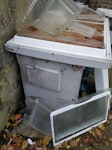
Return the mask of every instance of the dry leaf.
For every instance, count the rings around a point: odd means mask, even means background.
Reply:
[[[46,136],[43,140],[43,145],[48,145],[51,140],[51,137],[50,136]]]
[[[4,145],[0,147],[0,150],[7,150],[7,146],[5,145]]]
[[[7,136],[4,132],[3,137],[5,139],[7,139]]]
[[[12,125],[11,124],[10,122],[6,122],[5,127],[8,128]]]
[[[108,118],[110,119],[108,120],[112,120],[112,114],[109,114]]]
[[[16,114],[15,116],[15,120],[21,119],[22,118],[22,114]]]
[[[22,150],[24,150],[28,147],[28,143],[25,139],[22,143],[22,147],[21,145]]]
[[[73,147],[77,147],[78,146],[78,142],[77,144],[76,140],[71,140],[70,142],[70,146]]]
[[[76,141],[78,144],[80,142],[80,138],[77,138]]]
[[[105,124],[108,125],[110,124],[110,121],[109,118]]]
[[[66,149],[70,149],[71,146],[67,144],[66,147]]]
[[[88,131],[90,132],[89,133],[93,136],[95,137],[95,134],[93,129]]]
[[[12,138],[14,138],[18,136],[14,133],[13,135],[12,133]]]
[[[94,148],[99,149],[99,144],[94,142],[93,144],[92,142],[93,147],[96,147]]]
[[[7,149],[10,150],[14,150],[14,148],[15,147],[11,146]]]
[[[35,150],[42,150],[42,147],[36,147]]]
[[[22,136],[17,136],[19,137],[14,137],[12,140],[12,142],[16,143],[17,146],[21,146],[22,140]]]
[[[9,144],[8,145],[4,145],[0,147],[2,148],[0,150],[14,150],[14,147]]]
[[[96,128],[94,132],[96,136],[100,138],[101,139],[105,138],[104,137],[102,133],[99,129]]]
[[[47,147],[44,145],[42,148],[42,150],[47,150]]]
[[[42,139],[38,140],[37,140],[35,144],[35,147],[40,147],[44,144],[43,143]]]
[[[64,141],[61,145],[62,147],[66,148],[68,144],[68,141]]]
[[[8,136],[10,133],[9,129],[4,129],[4,131]]]
[[[102,130],[103,132],[105,129],[105,128],[104,124],[101,124],[98,128]]]
[[[91,138],[87,137],[84,141],[85,144],[92,143],[95,141]]]
[[[109,140],[110,141],[112,142],[112,137],[110,137]]]
[[[20,150],[20,146],[19,146],[15,144],[13,144],[13,146],[14,150]]]
[[[13,124],[13,128],[17,128],[18,126],[18,122],[17,121]]]
[[[54,147],[54,150],[59,150],[59,148],[61,147],[58,146]]]
[[[15,120],[15,116],[13,114],[10,119],[13,121]]]
[[[86,150],[88,150],[88,148],[83,149]]]

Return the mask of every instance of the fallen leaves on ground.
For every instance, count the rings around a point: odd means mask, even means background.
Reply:
[[[96,128],[94,130],[95,134],[94,132],[95,136],[96,136],[101,139],[104,139],[104,137],[103,133],[100,129]]]
[[[112,137],[111,137],[109,139],[112,143]]]
[[[51,140],[51,137],[50,136],[46,136],[43,140],[43,145],[48,145]]]
[[[102,124],[99,126],[97,127],[103,131],[105,130],[105,126],[106,125]]]
[[[21,149],[24,150],[28,147],[28,141],[26,140],[25,139],[22,143]]]
[[[70,147],[77,147],[78,145],[78,144],[75,139],[74,139],[70,141]]]
[[[109,132],[110,131],[112,133],[110,130],[110,129],[112,130],[112,116],[112,112],[110,113],[109,113],[107,122],[104,124],[102,124],[96,128],[91,129],[91,130],[83,135],[82,135],[71,140],[65,142],[55,147],[53,147],[52,142],[52,140],[50,136],[45,136],[44,138],[38,139],[32,139],[28,137],[24,137],[20,135],[16,134],[11,135],[9,134],[11,129],[14,128],[16,128],[23,118],[23,114],[20,113],[12,116],[8,122],[6,122],[6,125],[4,131],[2,135],[2,139],[3,141],[1,145],[0,150],[76,150],[80,149],[87,150],[97,150],[95,149],[105,150],[102,148],[106,146],[107,150],[111,150],[112,146],[110,149],[108,148],[107,147],[109,143],[112,145],[112,136]],[[107,135],[106,133],[108,128],[108,127],[109,126],[110,128]]]
[[[95,142],[94,141],[92,138],[88,137],[84,140],[85,145],[86,144]]]
[[[14,147],[9,144],[7,145],[5,145],[1,146],[1,150],[15,150]]]

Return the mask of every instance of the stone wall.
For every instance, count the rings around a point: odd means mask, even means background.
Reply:
[[[30,1],[31,0],[0,0],[0,132],[4,127],[5,122],[9,119],[10,115],[14,112],[17,107],[18,102],[23,101],[24,97],[23,96],[23,91],[18,64],[16,60],[15,54],[12,54],[5,50],[4,45],[4,43],[14,36],[15,33],[16,35],[16,29],[18,29],[22,17]],[[42,0],[44,3],[48,0]]]
[[[9,116],[15,111],[17,104],[17,102],[22,100],[22,91],[21,93],[22,88],[20,76],[20,74],[16,60],[15,55],[10,53],[6,51],[4,47],[4,43],[12,37],[15,33],[15,26],[16,24],[15,19],[15,15],[16,5],[15,0],[0,0],[0,132],[4,127],[5,122],[9,119]]]

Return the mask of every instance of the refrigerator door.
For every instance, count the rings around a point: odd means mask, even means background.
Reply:
[[[54,146],[63,142],[67,140],[69,140],[83,133],[84,133],[94,127],[99,125],[100,124],[106,122],[108,113],[109,103],[109,102],[111,95],[110,91],[106,91],[106,92],[98,94],[97,94],[91,98],[88,99],[86,96],[86,100],[83,101],[77,104],[67,106],[57,110],[51,112],[50,116],[51,122],[51,126],[53,142]]]

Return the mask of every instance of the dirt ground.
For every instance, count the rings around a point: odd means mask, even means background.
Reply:
[[[53,148],[52,143],[51,137],[46,137],[42,139],[30,139],[30,143],[28,140],[29,139],[28,137],[24,137],[20,135],[16,134],[9,136],[8,134],[12,127],[13,124],[13,127],[17,125],[17,120],[21,119],[22,116],[21,113],[19,113],[12,117],[13,118],[11,122],[6,123],[6,126],[3,132],[1,133],[0,134],[0,150],[98,150],[112,150],[112,104],[109,112],[108,119],[106,123],[101,125],[98,127],[91,130],[84,134],[62,144]],[[16,122],[15,120],[16,118]]]

